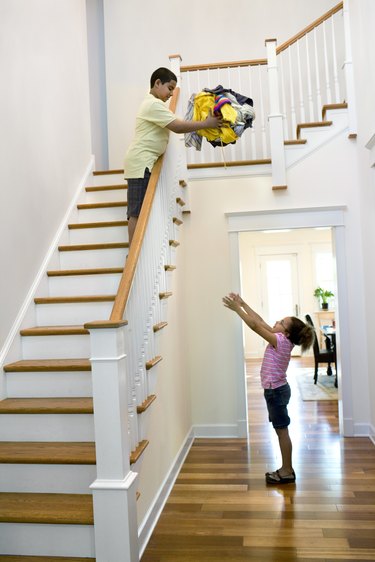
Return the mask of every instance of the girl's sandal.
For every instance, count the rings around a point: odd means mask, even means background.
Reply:
[[[293,470],[291,475],[285,476],[284,477],[280,475],[279,470],[275,470],[277,471],[271,473],[269,472],[266,473],[266,482],[269,484],[283,484],[294,483],[296,480],[296,476],[294,470]]]

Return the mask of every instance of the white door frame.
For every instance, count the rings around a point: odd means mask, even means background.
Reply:
[[[241,286],[240,273],[239,240],[239,232],[278,229],[288,229],[327,227],[331,227],[333,245],[336,261],[337,283],[338,332],[336,337],[338,352],[338,373],[340,434],[344,436],[353,436],[353,409],[351,393],[351,380],[349,346],[350,339],[349,328],[348,293],[346,274],[345,230],[345,214],[346,206],[333,206],[318,208],[302,208],[267,211],[254,211],[235,213],[226,213],[230,245],[232,279],[234,290],[239,291]],[[241,393],[246,393],[245,381],[237,380],[239,413],[240,417],[247,417],[247,401],[244,403]],[[237,352],[244,362],[244,351],[242,343],[242,337],[239,337]],[[246,407],[246,413],[241,409]],[[243,378],[242,372],[238,376]]]

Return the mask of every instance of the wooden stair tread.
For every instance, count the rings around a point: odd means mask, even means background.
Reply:
[[[181,206],[181,207],[186,205],[185,201],[182,198],[178,197],[176,199],[176,203]]]
[[[122,221],[108,221],[96,222],[72,223],[68,225],[68,229],[72,230],[73,229],[81,229],[98,228],[117,227],[121,227],[128,226],[128,222],[129,221],[126,220]]]
[[[153,326],[153,331],[155,332],[159,331],[168,325],[168,323],[166,322],[159,322]]]
[[[183,221],[177,217],[173,217],[173,223],[177,225],[178,225],[178,226],[183,224]]]
[[[156,365],[162,360],[162,357],[160,356],[155,356],[154,358],[146,362],[145,366],[147,371],[151,369]]]
[[[0,414],[93,414],[93,402],[92,398],[85,397],[73,398],[7,398],[0,401]]]
[[[159,294],[159,298],[160,300],[168,298],[174,293],[171,292],[160,292]]]
[[[118,184],[102,186],[89,186],[85,188],[86,193],[87,192],[94,192],[107,191],[118,190],[127,189],[128,187],[127,183],[123,184]]]
[[[123,274],[123,268],[89,268],[87,269],[83,269],[61,270],[51,270],[47,271],[47,276],[52,277],[84,275],[91,275],[114,274]]]
[[[95,443],[91,442],[0,442],[0,463],[25,464],[73,464],[92,465],[96,464]]]
[[[7,554],[0,555],[0,562],[95,562],[95,558],[74,558],[63,556],[27,556]]]
[[[53,304],[76,303],[103,302],[113,302],[115,299],[115,295],[84,295],[80,296],[75,296],[53,297],[36,297],[34,300],[35,304]]]
[[[62,252],[67,251],[82,251],[99,250],[116,249],[120,249],[129,248],[129,242],[117,242],[115,243],[109,243],[87,244],[65,245],[58,246],[58,250]]]
[[[5,372],[52,372],[57,371],[61,372],[68,371],[91,371],[91,364],[88,358],[76,358],[74,359],[46,359],[24,360],[20,360],[16,362],[7,364],[3,367]]]
[[[65,524],[70,524],[93,525],[93,505],[92,496],[88,494],[54,494],[32,493],[0,493],[0,522],[19,523],[24,523]]]
[[[303,123],[297,125],[297,128],[296,133],[297,139],[299,139],[300,133],[302,128],[311,128],[326,127],[331,126],[333,122],[331,121],[321,121],[317,122]]]
[[[31,336],[70,335],[85,335],[89,334],[89,330],[85,329],[83,325],[67,325],[63,326],[38,326],[21,330],[20,333],[23,336]]]
[[[133,464],[138,461],[140,457],[143,453],[147,446],[148,446],[149,442],[148,440],[144,440],[140,442],[135,450],[131,452],[130,459],[130,464]]]
[[[127,205],[127,201],[108,201],[110,202],[89,203],[79,204],[77,205],[77,209],[82,210],[94,209],[109,208],[126,207]]]
[[[174,265],[165,265],[164,268],[165,271],[172,271],[176,270],[176,266]]]
[[[177,247],[181,244],[176,240],[169,240],[169,245],[173,247]]]
[[[343,103],[339,103],[327,104],[323,105],[322,110],[322,118],[324,122],[326,115],[327,110],[346,109],[348,106],[349,105],[345,102],[341,102]]]
[[[285,140],[284,143],[285,146],[296,145],[300,145],[308,143],[306,139],[295,139],[293,140]]]
[[[137,413],[139,414],[145,412],[155,400],[156,399],[156,395],[151,395],[147,398],[145,399],[141,405],[137,406]]]

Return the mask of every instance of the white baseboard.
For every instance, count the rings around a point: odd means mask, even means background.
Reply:
[[[172,489],[175,481],[177,477],[194,440],[192,428],[186,437],[165,478],[158,492],[155,497],[153,502],[138,529],[139,545],[139,557],[141,558],[162,511]]]
[[[354,429],[353,436],[356,437],[370,437],[371,433],[371,428],[370,424],[364,423],[355,423],[354,425]]]
[[[41,283],[43,282],[48,265],[51,260],[66,226],[81,194],[82,190],[87,183],[88,178],[93,171],[94,163],[94,156],[91,156],[83,176],[77,188],[74,196],[57,230],[43,261],[37,273],[33,283],[19,311],[11,329],[0,352],[0,369],[6,361],[12,361],[17,359],[11,356],[12,348],[13,344],[15,344],[17,351],[19,347],[15,342],[22,327],[22,323],[29,312],[30,307],[33,306],[33,301],[36,291]]]
[[[370,425],[370,431],[369,436],[371,440],[374,444],[375,446],[375,427],[374,425]]]
[[[237,438],[244,437],[243,432],[243,423],[239,424],[217,424],[195,425],[193,427],[193,433],[195,438]]]

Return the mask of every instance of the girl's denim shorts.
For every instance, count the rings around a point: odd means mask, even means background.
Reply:
[[[272,389],[264,389],[264,395],[266,402],[270,421],[275,429],[282,429],[287,427],[290,423],[287,406],[291,396],[291,390],[289,384],[287,383],[280,387]]]

